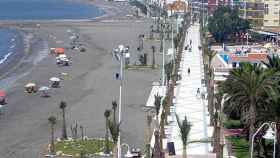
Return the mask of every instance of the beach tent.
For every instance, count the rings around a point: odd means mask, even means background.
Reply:
[[[30,93],[34,93],[37,92],[37,88],[35,83],[31,83],[31,82],[27,84],[26,83],[25,88],[26,92]]]
[[[51,87],[54,88],[58,88],[60,84],[60,80],[61,81],[59,78],[55,77],[51,77],[49,80],[51,81]]]
[[[55,48],[54,52],[55,52],[56,55],[64,54],[65,53],[65,49],[63,48]]]
[[[40,96],[45,97],[49,97],[50,96],[48,92],[50,89],[50,88],[46,86],[41,86],[43,87],[40,87],[38,91],[42,92],[42,95]]]

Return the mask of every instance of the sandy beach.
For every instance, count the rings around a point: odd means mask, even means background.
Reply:
[[[133,9],[127,4],[112,3],[97,1],[91,2],[105,10],[107,14],[94,20],[84,21],[37,21],[20,23],[18,22],[2,22],[0,26],[8,26],[17,28],[26,31],[30,38],[27,49],[17,61],[13,68],[2,74],[0,83],[4,86],[7,91],[8,99],[4,114],[0,116],[0,158],[34,158],[39,157],[42,151],[48,142],[50,135],[49,126],[47,118],[51,115],[56,115],[59,121],[56,127],[55,137],[61,137],[61,119],[60,110],[58,105],[61,100],[66,101],[68,105],[66,114],[68,127],[76,121],[86,128],[86,135],[89,137],[104,137],[105,127],[105,120],[103,114],[105,110],[111,108],[111,104],[112,100],[118,100],[119,92],[119,81],[114,78],[115,74],[119,68],[118,62],[113,59],[111,52],[120,44],[129,45],[131,54],[131,63],[138,61],[138,53],[136,49],[138,46],[138,36],[141,34],[148,36],[150,26],[152,21],[145,18],[128,17],[127,14],[133,14]],[[160,69],[148,69],[146,70],[125,70],[123,97],[123,119],[121,127],[122,142],[128,143],[133,147],[144,148],[144,133],[146,125],[145,116],[145,112],[141,109],[145,104],[152,86],[152,82],[160,80]],[[57,76],[62,72],[70,74],[62,82],[61,88],[51,89],[51,98],[42,98],[39,93],[33,94],[28,94],[24,92],[24,85],[29,82],[34,82],[41,86],[48,86],[50,77]],[[50,47],[65,47],[67,56],[71,57],[72,65],[68,67],[60,67],[56,65],[55,57],[49,54]],[[71,45],[70,35],[67,29],[80,35],[79,42],[86,48],[86,52],[81,52],[69,49]],[[149,55],[148,61],[150,64],[152,55],[151,46],[154,45],[159,49],[159,42],[151,41],[144,41],[144,49]],[[160,54],[156,52],[156,60],[157,64],[161,64]],[[36,27],[36,23],[40,23],[40,27]],[[71,135],[69,127],[68,134]]]

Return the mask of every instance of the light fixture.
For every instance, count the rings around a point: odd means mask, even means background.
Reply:
[[[273,140],[275,139],[275,133],[270,126],[269,128],[266,132],[266,133],[263,137],[264,139],[268,139]]]
[[[132,158],[134,155],[128,150],[126,154],[123,156],[127,158]]]

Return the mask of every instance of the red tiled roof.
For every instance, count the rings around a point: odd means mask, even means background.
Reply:
[[[267,61],[267,53],[249,53],[246,55],[242,55],[230,54],[230,61],[233,62],[256,62]]]
[[[186,6],[187,6],[185,2],[183,1],[178,0],[170,4],[167,4],[167,8],[168,10],[177,11],[185,11],[186,10]]]

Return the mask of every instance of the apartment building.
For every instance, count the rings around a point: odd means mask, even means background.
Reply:
[[[263,26],[266,27],[279,27],[280,25],[280,1],[278,0],[264,0],[264,19]]]
[[[241,3],[239,8],[240,12],[240,16],[244,18],[249,20],[253,26],[263,26],[264,22],[264,4],[263,0],[246,0]]]

